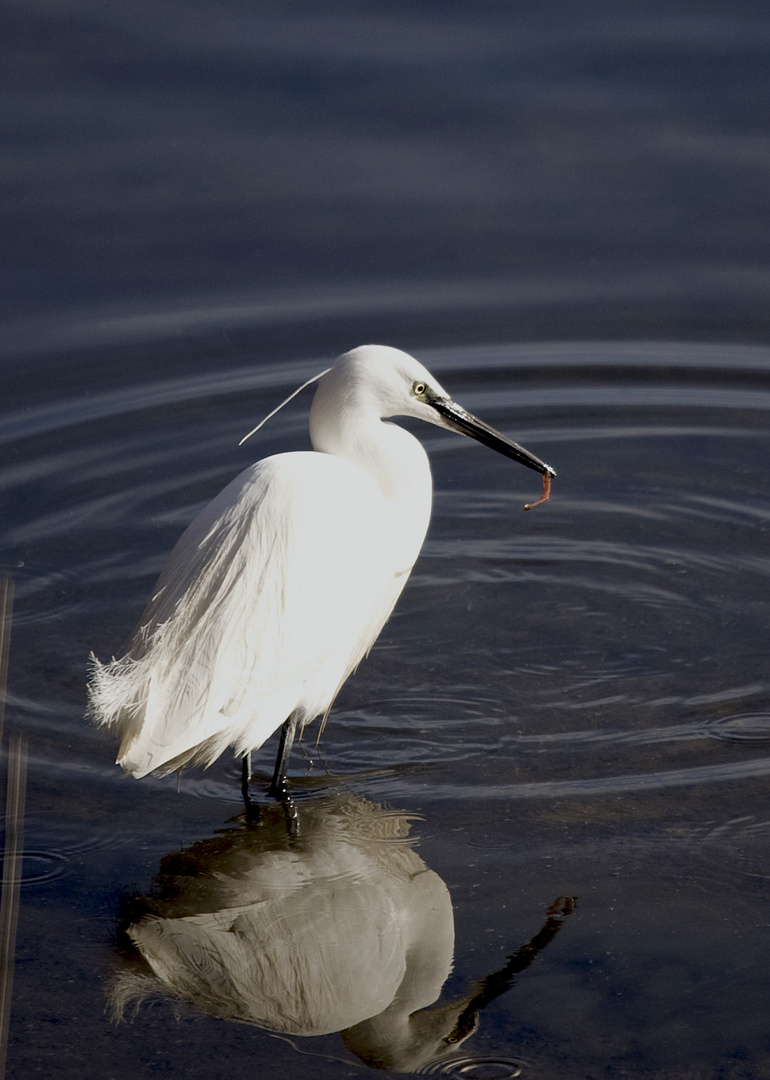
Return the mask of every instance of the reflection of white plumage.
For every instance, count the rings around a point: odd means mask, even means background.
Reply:
[[[117,974],[108,991],[113,1010],[119,1016],[128,1005],[158,990],[187,1001],[205,1013],[292,1035],[311,1036],[335,1032],[381,1017],[368,1039],[386,1043],[391,1053],[403,1053],[426,1023],[411,1016],[435,1002],[451,968],[454,940],[453,911],[446,885],[407,844],[408,819],[351,796],[332,797],[297,805],[299,842],[287,842],[286,818],[278,808],[265,808],[258,827],[234,828],[163,860],[160,877],[167,887],[146,902],[149,911],[125,929],[147,967],[143,974],[131,964]],[[443,1020],[451,1032],[454,1020]]]
[[[295,729],[328,710],[341,685],[374,643],[398,599],[422,545],[431,513],[431,476],[427,456],[415,437],[384,418],[404,414],[466,434],[543,474],[547,485],[554,470],[456,405],[422,365],[399,350],[367,345],[342,356],[320,381],[309,416],[313,451],[274,455],[246,469],[194,520],[171,554],[127,655],[104,665],[95,660],[90,692],[92,716],[122,735],[118,761],[133,776],[169,772],[189,763],[211,764],[230,744],[244,756],[260,746],[283,723],[284,731],[273,783],[274,794],[281,792]]]
[[[124,952],[106,990],[114,1018],[160,993],[191,1004],[203,1013],[294,1036],[313,1036],[340,1031],[347,1047],[372,1067],[408,1072],[453,1053],[477,1029],[480,1011],[505,992],[558,932],[573,903],[560,897],[540,932],[507,960],[506,966],[474,984],[466,994],[436,1005],[453,963],[454,915],[446,884],[412,849],[408,818],[351,795],[344,793],[298,802],[293,823],[296,837],[289,836],[284,806],[264,806],[258,824],[248,820],[162,859],[156,892],[134,902],[123,929],[133,953]]]

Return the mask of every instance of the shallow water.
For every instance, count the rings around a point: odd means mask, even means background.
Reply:
[[[374,919],[372,897],[392,888],[348,854],[372,855],[366,841],[339,834],[335,806],[357,806],[367,821],[392,822],[394,838],[377,836],[377,870],[412,860],[452,902],[454,965],[432,954],[446,1003],[495,984],[480,1008],[478,1030],[439,1063],[426,1056],[420,1070],[454,1077],[759,1077],[770,1068],[767,1000],[770,689],[767,660],[770,427],[770,349],[748,346],[625,343],[509,345],[414,350],[460,402],[549,462],[559,471],[550,503],[524,515],[520,507],[538,493],[538,477],[464,439],[416,426],[433,462],[436,496],[429,538],[402,600],[375,649],[341,693],[319,747],[307,736],[292,759],[300,833],[266,813],[255,840],[238,827],[237,764],[226,755],[206,772],[136,783],[112,765],[114,747],[84,721],[86,657],[117,653],[130,633],[166,554],[195,511],[256,456],[306,445],[307,399],[295,402],[241,449],[237,440],[293,387],[328,362],[328,356],[267,363],[215,335],[173,343],[146,335],[56,364],[42,347],[9,375],[1,435],[0,510],[5,527],[0,565],[16,583],[5,728],[28,739],[24,864],[10,1030],[9,1075],[260,1077],[362,1075],[364,1066],[338,1034],[273,1034],[254,1023],[232,1023],[221,1000],[213,1015],[160,993],[120,1025],[104,1009],[120,971],[136,971],[120,929],[148,907],[174,919],[287,893],[298,926],[338,895]],[[576,906],[515,978],[488,980],[543,929],[555,900],[576,897]],[[297,895],[273,868],[287,860],[317,892]],[[402,888],[388,924],[421,907]],[[257,789],[266,787],[273,744],[256,759]],[[359,995],[387,994],[378,963]],[[225,901],[197,886],[219,873],[227,885]],[[340,962],[340,930],[333,931],[327,951]],[[169,894],[168,857],[178,876]]]

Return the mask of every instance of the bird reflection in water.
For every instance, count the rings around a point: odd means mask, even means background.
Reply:
[[[413,850],[409,817],[347,793],[298,802],[290,827],[282,805],[267,806],[258,821],[245,818],[217,835],[163,858],[152,894],[129,902],[122,920],[120,961],[106,988],[114,1019],[159,993],[188,1003],[204,1013],[292,1036],[313,1036],[340,1032],[347,1047],[371,1067],[406,1072],[451,1055],[477,1029],[479,1011],[511,986],[514,979],[555,936],[574,903],[567,897],[555,901],[540,932],[508,959],[506,966],[475,984],[462,998],[435,1005],[452,967],[454,947],[453,909],[446,885]]]

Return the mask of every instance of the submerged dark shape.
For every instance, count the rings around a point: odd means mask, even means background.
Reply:
[[[409,818],[348,794],[298,802],[290,829],[282,806],[268,806],[259,822],[247,820],[162,861],[155,892],[132,902],[125,914],[122,934],[126,949],[106,991],[113,1016],[119,1019],[129,1007],[159,993],[187,1003],[206,1014],[293,1036],[314,1036],[339,1031],[347,1047],[369,1066],[405,1072],[450,1055],[477,1029],[480,1010],[512,985],[513,979],[555,935],[572,904],[565,900],[554,906],[540,934],[510,957],[506,967],[482,980],[460,999],[435,1005],[453,964],[454,914],[446,885],[416,854],[409,839]]]

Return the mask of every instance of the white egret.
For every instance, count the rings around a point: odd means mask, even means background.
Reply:
[[[416,438],[387,418],[410,416],[470,437],[544,475],[544,501],[555,471],[537,457],[460,408],[419,361],[392,347],[364,346],[342,355],[319,381],[308,419],[313,451],[281,453],[244,469],[192,522],[171,553],[126,655],[103,665],[93,656],[89,712],[99,722],[122,736],[117,762],[134,777],[173,772],[188,764],[209,765],[230,745],[244,758],[244,795],[248,794],[249,755],[282,725],[282,734],[270,793],[283,796],[291,747],[297,728],[328,712],[341,686],[375,642],[405,585],[423,543],[431,514],[432,480],[427,455]]]

